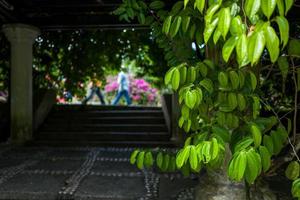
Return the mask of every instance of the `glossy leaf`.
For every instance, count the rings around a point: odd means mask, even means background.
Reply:
[[[267,48],[270,55],[271,61],[272,63],[276,62],[277,58],[278,58],[280,49],[279,44],[279,39],[275,31],[271,26],[267,26],[264,32],[265,33],[266,45]]]
[[[225,39],[230,27],[231,20],[230,9],[228,8],[224,8],[220,11],[219,16],[219,20],[217,30],[221,33],[223,38]]]
[[[247,0],[245,2],[245,10],[246,14],[250,20],[259,10],[261,5],[261,0]],[[263,1],[265,0],[262,0]]]
[[[285,4],[286,8],[285,10],[285,14],[286,16],[289,10],[290,10],[294,3],[294,0],[285,0]]]
[[[248,62],[248,43],[247,36],[245,34],[241,34],[243,35],[239,36],[236,46],[237,61],[238,61],[240,67],[241,67],[245,66]]]
[[[286,177],[291,180],[296,180],[299,176],[300,165],[299,164],[297,161],[294,161],[290,162],[285,172]]]
[[[202,14],[205,6],[205,2],[207,1],[203,0],[195,0],[195,6]]]
[[[260,146],[259,149],[259,153],[261,157],[263,171],[265,172],[270,168],[271,164],[271,156],[268,150],[265,146]]]
[[[248,45],[248,57],[251,62],[251,66],[252,65],[256,64],[259,60],[261,56],[265,46],[266,41],[265,40],[264,34],[262,32],[258,32],[251,36]]]
[[[274,11],[274,10],[276,6],[276,0],[262,0],[261,3],[261,7],[262,11],[267,18],[269,19]]]
[[[223,59],[226,61],[224,62],[228,62],[228,61],[233,51],[236,46],[238,37],[235,37],[233,36],[229,38],[225,43],[222,49],[222,53]]]
[[[287,44],[289,39],[289,24],[286,18],[282,16],[278,16],[276,17],[276,21],[277,23],[279,28],[280,34],[281,44],[282,42],[283,46],[284,48]]]
[[[204,31],[204,42],[207,43],[216,27],[218,23],[219,19],[220,18],[216,18],[212,23],[206,25]]]
[[[252,135],[252,137],[254,141],[255,147],[256,147],[260,146],[262,139],[262,135],[261,131],[257,125],[256,124],[252,124],[251,123],[250,128]]]
[[[284,0],[276,0],[277,4],[277,7],[280,15],[283,16],[285,15],[285,13]]]
[[[181,25],[182,17],[180,16],[176,16],[174,20],[171,25],[169,33],[171,38],[175,37],[178,32]]]
[[[178,69],[176,68],[175,68],[173,73],[172,76],[172,88],[175,90],[177,90],[179,86],[180,80],[180,73]]]

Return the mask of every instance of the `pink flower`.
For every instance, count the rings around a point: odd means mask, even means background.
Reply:
[[[132,98],[134,101],[137,101],[141,99],[141,96],[139,95],[133,95]]]

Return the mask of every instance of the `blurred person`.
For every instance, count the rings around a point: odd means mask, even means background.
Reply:
[[[123,66],[122,69],[120,73],[119,72],[117,81],[118,85],[118,92],[116,96],[112,102],[113,105],[117,105],[122,96],[124,96],[126,101],[127,105],[131,105],[131,101],[129,93],[129,78],[125,71],[125,69]]]
[[[101,89],[102,83],[102,82],[97,79],[96,80],[96,76],[95,73],[92,79],[88,85],[89,91],[87,97],[82,101],[82,105],[83,103],[84,105],[90,100],[95,96],[93,95],[97,95],[101,103],[101,104],[105,105],[104,97],[103,96],[100,87]]]

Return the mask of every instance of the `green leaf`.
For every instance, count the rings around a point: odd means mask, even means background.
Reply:
[[[137,166],[141,171],[144,167],[144,159],[145,151],[144,153],[143,151],[139,153],[137,157]]]
[[[245,170],[247,165],[247,159],[246,154],[243,150],[242,152],[240,152],[236,158],[236,160],[234,164],[234,169],[236,170],[236,174],[234,178],[234,180],[239,181],[241,181],[244,175]]]
[[[290,10],[294,3],[294,0],[285,0],[286,10],[285,9],[285,14],[286,16],[289,10]]]
[[[177,90],[179,86],[180,80],[180,73],[178,69],[176,68],[175,68],[172,75],[172,88],[175,90]]]
[[[257,85],[257,79],[254,73],[253,72],[249,72],[251,84],[251,87],[253,91],[256,89]]]
[[[190,153],[189,158],[191,169],[195,170],[197,169],[199,164],[198,159],[198,155],[196,151],[195,146],[191,146],[190,149]]]
[[[237,107],[238,103],[237,101],[237,97],[235,93],[232,92],[228,94],[228,101],[229,107],[233,110]]]
[[[218,75],[218,80],[222,88],[223,87],[227,87],[228,83],[228,77],[226,73],[224,72],[220,72]]]
[[[179,127],[182,128],[185,121],[185,119],[182,115],[179,119],[178,124]]]
[[[166,4],[162,1],[152,1],[154,2],[150,3],[149,8],[154,10],[158,10],[163,8],[165,5]]]
[[[250,0],[246,0],[245,5],[245,10],[246,14],[250,20],[259,10],[261,5],[261,0]],[[263,1],[265,0],[262,0]]]
[[[182,168],[182,167],[186,162],[188,160],[190,153],[190,146],[188,146],[186,147],[180,151],[178,153],[176,157],[176,164],[178,168]]]
[[[299,164],[297,161],[294,161],[290,162],[285,172],[286,177],[291,180],[296,180],[299,176],[300,165]]]
[[[288,50],[288,54],[292,56],[296,56],[300,57],[300,40],[298,39],[292,39],[289,41]]]
[[[276,19],[276,21],[279,27],[280,36],[281,42],[283,45],[284,48],[287,44],[289,39],[289,25],[288,21],[285,17],[281,16],[277,16]]]
[[[253,139],[249,137],[245,137],[245,138],[239,141],[234,147],[234,153],[238,152],[242,150],[246,149],[253,144],[254,140]]]
[[[179,30],[181,24],[182,18],[181,16],[176,16],[174,20],[171,25],[169,33],[171,38],[175,37]]]
[[[211,79],[206,78],[204,79],[201,81],[200,80],[200,85],[206,89],[209,93],[213,93],[213,81],[212,83]]]
[[[172,16],[169,16],[165,19],[162,30],[164,32],[162,33],[168,34],[169,32],[172,20]]]
[[[157,155],[156,160],[157,166],[161,169],[162,168],[163,160],[163,156],[162,152],[159,152]]]
[[[165,76],[165,84],[167,85],[171,82],[174,70],[176,69],[174,68],[170,68],[167,72]]]
[[[133,164],[136,162],[136,156],[137,156],[139,152],[140,151],[136,149],[136,150],[133,151],[130,157],[130,163]]]
[[[217,43],[220,38],[222,34],[218,29],[216,29],[213,36],[213,40],[215,44]]]
[[[235,37],[233,36],[229,38],[225,43],[222,49],[222,55],[225,62],[229,62],[228,61],[233,51],[236,46],[238,37]]]
[[[283,142],[282,144],[281,136],[276,132],[275,131],[271,131],[271,135],[273,146],[273,153],[274,155],[278,155],[283,147]]]
[[[218,23],[219,19],[220,18],[216,18],[212,23],[206,25],[204,31],[204,42],[207,43],[216,27]]]
[[[211,6],[210,6],[207,11],[204,19],[205,19],[206,26],[208,24],[211,24],[211,21],[213,16],[219,8],[220,6],[219,4],[215,4]]]
[[[177,15],[179,11],[183,8],[184,4],[184,2],[182,1],[177,1],[173,6],[171,10],[170,15]]]
[[[239,15],[235,17],[232,20],[230,27],[230,33],[234,36],[238,36],[244,33],[245,33],[244,25],[240,16]]]
[[[246,101],[244,96],[242,96],[244,95],[239,93],[237,96],[239,110],[242,111],[244,111],[246,107]]]
[[[186,105],[183,105],[181,111],[181,113],[184,119],[189,119],[190,110],[189,109]]]
[[[220,137],[221,137],[224,142],[229,142],[231,138],[231,136],[228,130],[224,128],[217,126],[212,126],[212,130],[214,134]]]
[[[209,141],[205,141],[203,144],[202,149],[201,147],[201,151],[199,155],[204,164],[210,163],[208,162],[210,161],[212,157],[211,156],[211,143]]]
[[[262,11],[267,18],[269,19],[272,14],[273,13],[276,6],[276,0],[262,0],[261,3],[261,7]]]
[[[189,1],[190,0],[184,0],[184,9],[185,9]]]
[[[203,93],[201,89],[197,87],[197,89],[196,87],[194,91],[197,96],[197,100],[196,105],[199,106],[199,105],[202,101],[203,97]]]
[[[203,14],[203,12],[205,5],[205,0],[195,0],[195,6],[193,7],[196,7],[200,12],[201,13]]]
[[[261,56],[265,46],[266,40],[265,42],[265,38],[263,32],[258,32],[251,36],[248,45],[248,57],[251,62],[251,65],[253,65],[257,63]]]
[[[278,66],[281,72],[281,74],[283,78],[284,82],[285,82],[286,79],[289,71],[289,64],[286,56],[282,56],[278,58]]]
[[[269,52],[272,64],[273,63],[277,60],[277,59],[279,55],[280,50],[279,43],[279,39],[275,31],[271,26],[267,26],[265,29],[264,34],[265,32],[266,46]]]
[[[296,199],[296,196],[299,200],[300,196],[300,179],[295,180],[292,184],[292,193],[293,197],[295,197]]]
[[[219,153],[219,149],[220,150],[218,142],[216,138],[212,138],[211,145],[211,149],[210,147],[211,151],[211,156],[213,160],[216,159]]]
[[[251,134],[252,132],[252,137],[254,141],[255,147],[256,147],[260,146],[262,139],[262,134],[259,128],[256,124],[251,124],[250,126]]]
[[[189,28],[190,20],[191,18],[188,16],[186,16],[182,18],[182,28],[183,32],[187,32],[188,28]]]
[[[217,30],[219,30],[221,33],[223,38],[225,39],[230,27],[231,20],[230,9],[228,8],[223,8],[219,13],[219,20]]]
[[[268,135],[264,135],[263,139],[263,143],[264,145],[268,150],[270,154],[271,155],[272,155],[274,150],[272,138]]]
[[[248,43],[247,36],[245,34],[241,34],[243,35],[239,36],[236,46],[236,50],[237,58],[240,68],[246,65],[247,63],[248,65]]]
[[[238,88],[239,86],[239,75],[234,71],[230,71],[229,74],[230,79],[232,87],[234,90]]]
[[[153,164],[153,157],[151,152],[147,152],[145,155],[145,159],[144,164],[146,168],[148,168],[152,166]]]
[[[256,119],[257,117],[258,115],[259,117],[260,109],[260,102],[258,97],[254,96],[251,98],[253,99],[253,103],[252,108],[253,106],[253,118]]]
[[[256,152],[252,149],[251,149],[246,153],[247,161],[247,165],[245,173],[245,177],[246,181],[250,184],[253,184],[258,175],[259,175],[260,171],[259,165],[261,165],[261,164],[257,158]]]
[[[284,16],[285,14],[284,1],[282,0],[276,0],[279,13],[281,16]]]
[[[260,146],[259,149],[259,151],[261,158],[263,171],[265,172],[270,168],[271,164],[271,156],[268,150],[265,146]]]
[[[163,172],[167,171],[168,168],[170,163],[170,156],[167,154],[165,154],[163,160],[162,169],[161,167],[162,171],[165,171]]]
[[[184,84],[186,82],[187,76],[187,67],[185,66],[181,66],[183,67],[179,67],[180,77],[180,84]]]
[[[187,91],[185,97],[185,104],[191,109],[193,109],[195,105],[197,100],[197,96],[195,92],[193,90],[191,91]]]
[[[139,12],[138,19],[139,23],[141,24],[145,24],[146,21],[145,16],[142,12],[140,14]]]

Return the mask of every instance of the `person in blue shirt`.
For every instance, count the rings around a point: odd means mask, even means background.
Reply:
[[[112,102],[113,105],[117,105],[122,96],[124,96],[126,101],[127,105],[130,105],[131,103],[131,101],[129,91],[129,80],[128,75],[124,72],[124,68],[118,75],[118,77],[117,81],[119,86],[118,88],[118,92],[116,96]]]

